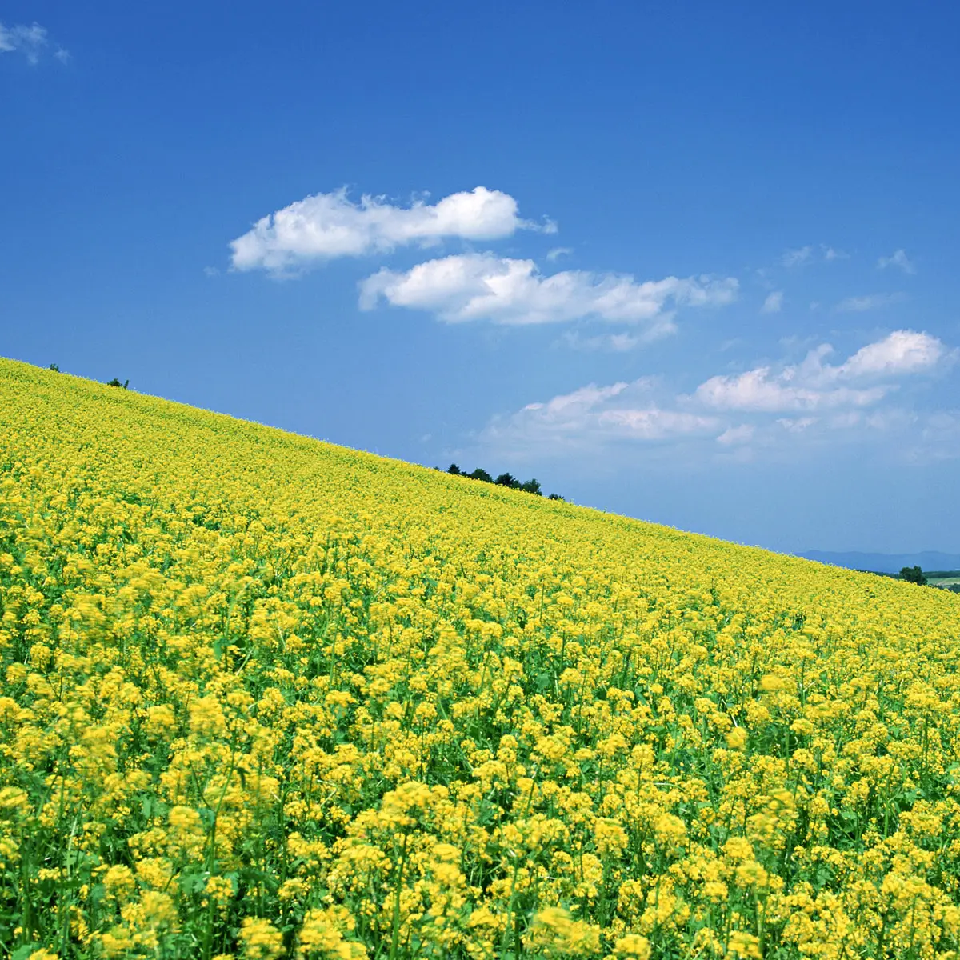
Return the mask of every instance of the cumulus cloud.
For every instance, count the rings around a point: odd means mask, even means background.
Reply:
[[[875,294],[846,298],[840,301],[835,305],[834,310],[838,312],[864,312],[881,308],[892,303],[900,301],[906,297],[902,292]]]
[[[766,314],[770,314],[780,312],[783,302],[783,291],[776,291],[769,294],[765,299],[761,307],[760,312]]]
[[[43,53],[49,45],[49,37],[45,28],[35,22],[30,25],[15,25],[7,27],[0,22],[0,53],[11,52],[20,52],[31,65],[37,65]],[[59,46],[54,52],[54,56],[63,63],[69,59],[69,54]]]
[[[947,352],[941,340],[924,333],[900,329],[881,340],[863,347],[842,364],[833,365],[824,361],[833,351],[825,344],[809,352],[803,362],[776,370],[770,366],[761,366],[736,376],[716,376],[701,384],[692,396],[695,401],[714,409],[768,412],[809,411],[846,407],[865,407],[876,403],[898,386],[890,380],[897,377],[932,370],[946,358]]]
[[[899,269],[904,273],[910,275],[914,274],[916,270],[914,263],[909,259],[903,249],[897,249],[891,256],[887,257],[881,256],[878,260],[877,265],[878,269],[885,269],[889,267],[895,267]]]
[[[737,279],[685,278],[668,277],[662,280],[637,282],[631,275],[598,274],[586,271],[566,271],[543,276],[533,260],[505,258],[486,253],[458,255],[424,262],[403,273],[384,269],[361,283],[360,306],[370,310],[381,298],[391,305],[430,311],[450,323],[482,320],[515,325],[570,321],[586,318],[643,324],[647,338],[665,335],[674,330],[673,313],[679,307],[729,304],[737,297]]]
[[[885,376],[919,372],[932,369],[948,356],[948,352],[940,339],[925,333],[899,329],[885,338],[862,348],[837,369],[837,377],[856,377],[876,375]]]
[[[309,196],[260,219],[251,230],[231,242],[233,268],[240,270],[263,269],[275,274],[281,274],[334,258],[388,252],[405,245],[431,246],[445,239],[489,240],[511,236],[516,230],[527,229],[550,233],[557,231],[553,221],[536,224],[519,217],[517,201],[509,194],[479,186],[470,191],[452,194],[431,205],[419,199],[406,207],[393,204],[381,197],[363,195],[358,203],[349,200],[346,189]]]

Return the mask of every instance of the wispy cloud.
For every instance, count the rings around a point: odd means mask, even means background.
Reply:
[[[520,217],[516,200],[508,194],[478,186],[471,191],[452,194],[431,205],[419,199],[404,207],[388,202],[385,198],[363,195],[358,203],[349,199],[346,188],[307,197],[260,219],[252,229],[231,242],[233,268],[240,270],[263,269],[280,276],[333,258],[388,252],[405,245],[428,247],[450,238],[470,240],[491,240],[510,236],[519,230],[535,230],[546,233],[556,232],[556,225],[547,219],[537,224]]]
[[[770,293],[765,299],[760,309],[760,313],[767,314],[777,313],[781,311],[783,303],[783,291],[776,291]]]
[[[650,397],[652,381],[640,379],[631,383],[620,382],[607,386],[588,385],[568,393],[558,395],[547,401],[531,403],[512,415],[494,418],[477,438],[481,445],[540,455],[553,455],[601,448],[609,444],[628,441],[655,442],[716,432],[718,421],[714,416],[661,408]]]
[[[737,296],[738,284],[736,278],[676,278],[638,282],[631,275],[599,274],[587,271],[564,271],[550,275],[542,274],[533,260],[504,258],[488,253],[451,256],[422,263],[403,273],[382,269],[361,284],[360,306],[371,310],[381,299],[393,306],[427,310],[449,323],[482,320],[514,325],[572,321],[587,318],[644,325],[646,338],[662,336],[674,331],[673,315],[677,308],[689,306],[715,306],[731,303]]]
[[[904,300],[907,296],[901,292],[895,292],[849,297],[838,302],[833,309],[837,312],[864,312],[881,308],[890,304]]]
[[[937,411],[928,415],[922,420],[917,441],[906,448],[905,453],[908,460],[918,463],[956,459],[960,458],[960,409]]]
[[[728,428],[716,438],[717,442],[724,445],[731,446],[750,442],[753,438],[757,428],[751,424],[741,424],[741,425]]]
[[[650,339],[631,333],[622,332],[618,333],[602,334],[586,337],[575,331],[568,331],[560,338],[560,342],[574,350],[587,351],[597,351],[626,352],[634,349]]]
[[[573,249],[569,247],[558,247],[550,250],[546,255],[546,260],[549,262],[554,262],[562,257],[571,255],[573,253]]]
[[[782,255],[781,260],[782,265],[789,267],[799,266],[812,261],[814,248],[808,245],[797,249],[787,251]]]
[[[21,25],[6,26],[0,22],[0,53],[7,53],[18,52],[32,65],[38,64],[42,56],[50,45],[47,29],[35,22],[30,25]],[[61,62],[66,63],[70,58],[70,54],[60,46],[53,51],[53,56]]]
[[[793,433],[801,433],[817,423],[817,418],[811,417],[802,417],[800,418],[777,418],[775,423],[787,431]]]
[[[916,269],[915,265],[907,256],[903,249],[897,249],[891,256],[887,257],[881,256],[878,260],[877,265],[878,269],[885,269],[891,267],[899,268],[905,274],[911,275],[916,273]]]
[[[848,253],[825,244],[820,244],[817,246],[809,245],[786,251],[781,258],[781,265],[788,267],[799,267],[819,261],[829,262],[838,260],[849,259]]]
[[[930,449],[926,455],[946,456],[951,442],[960,457],[958,418],[918,413],[886,402],[912,377],[942,369],[957,356],[936,337],[921,332],[898,330],[855,351],[840,363],[829,363],[834,348],[825,343],[810,351],[801,363],[761,366],[740,375],[711,377],[690,394],[676,394],[662,380],[647,378],[601,386],[593,383],[542,402],[531,403],[512,414],[494,417],[476,438],[480,444],[517,457],[575,457],[630,448],[630,441],[664,448],[663,456],[688,457],[690,464],[714,457],[724,461],[754,460],[763,451],[778,458],[795,456],[801,438],[805,446],[881,440],[909,449]]]

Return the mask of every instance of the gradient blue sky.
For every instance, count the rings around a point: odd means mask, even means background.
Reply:
[[[143,391],[422,464],[510,471],[587,505],[778,550],[960,551],[960,231],[960,8],[946,3],[353,3],[14,3],[0,5],[0,167],[5,225],[0,271],[0,354],[102,380],[117,376]]]

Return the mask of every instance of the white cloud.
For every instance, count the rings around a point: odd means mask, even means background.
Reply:
[[[881,308],[889,304],[905,299],[905,295],[899,291],[895,293],[874,294],[855,297],[849,297],[839,301],[833,309],[838,312],[863,312]]]
[[[705,435],[716,431],[719,421],[713,416],[662,408],[649,397],[653,384],[649,379],[640,379],[631,383],[620,382],[607,386],[587,385],[569,393],[556,396],[549,401],[531,403],[509,417],[495,417],[478,438],[482,445],[523,452],[551,453],[599,448],[611,443],[632,440],[650,442]]]
[[[875,375],[884,376],[918,372],[935,368],[948,354],[942,341],[925,333],[899,329],[882,340],[863,347],[836,371],[839,377],[855,377]]]
[[[887,257],[881,256],[878,260],[877,265],[878,269],[885,269],[889,267],[895,267],[900,269],[906,274],[911,275],[916,272],[915,264],[909,259],[903,249],[897,249],[891,256]]]
[[[859,390],[844,387],[827,390],[791,384],[789,373],[796,369],[791,367],[776,375],[768,367],[760,367],[737,376],[716,376],[700,385],[695,392],[694,398],[709,407],[720,409],[774,412],[793,410],[814,410],[822,407],[870,404],[880,400],[887,391],[882,386]]]
[[[803,362],[776,370],[769,366],[761,366],[736,376],[716,376],[701,384],[694,393],[693,399],[710,408],[764,412],[810,411],[834,408],[871,406],[898,387],[896,383],[882,381],[905,375],[932,370],[948,356],[941,341],[927,334],[901,330],[860,349],[842,364],[832,365],[823,361],[832,353],[832,347],[825,344],[809,352]]]
[[[0,53],[9,52],[20,52],[31,65],[36,65],[49,42],[48,34],[45,28],[35,22],[30,25],[15,25],[7,27],[0,23]],[[56,49],[54,56],[63,63],[69,59],[69,54],[61,48]]]
[[[731,427],[726,430],[716,438],[718,443],[730,446],[749,442],[754,436],[756,429],[754,425],[750,424],[743,424],[736,427]]]
[[[598,425],[602,428],[610,427],[623,437],[647,440],[660,440],[679,435],[687,435],[714,429],[717,422],[715,418],[678,411],[668,410],[657,407],[650,407],[642,409],[619,409],[603,411],[598,418]]]
[[[849,259],[849,254],[843,251],[821,244],[820,247],[823,258],[826,262],[843,259]]]
[[[358,204],[349,200],[346,189],[310,196],[260,219],[251,230],[231,242],[233,267],[238,270],[263,269],[280,274],[332,258],[387,252],[404,245],[431,246],[449,237],[470,240],[489,240],[506,237],[521,229],[530,229],[548,233],[556,232],[556,225],[548,219],[540,226],[519,217],[516,199],[505,193],[479,186],[471,191],[452,194],[431,205],[419,199],[406,208],[392,204],[381,197],[363,195]]]
[[[723,305],[736,299],[738,284],[735,278],[715,279],[707,277],[680,279],[672,276],[658,281],[637,282],[631,275],[598,274],[586,271],[565,271],[547,276],[541,274],[533,260],[502,258],[489,253],[451,256],[422,263],[403,273],[384,269],[361,283],[360,306],[370,310],[382,298],[391,305],[431,311],[447,322],[487,320],[503,324],[533,324],[569,321],[585,318],[644,324],[647,339],[673,332],[673,311],[680,306]]]
[[[770,314],[780,312],[783,302],[783,291],[776,291],[769,294],[765,299],[761,307],[760,312],[766,314]]]
[[[600,387],[592,383],[567,394],[557,396],[545,403],[539,402],[533,402],[524,407],[522,412],[533,411],[542,412],[542,417],[554,419],[564,418],[573,410],[590,409],[602,402],[620,394],[630,385],[622,381],[606,387]]]
[[[572,255],[573,249],[569,247],[559,247],[549,250],[545,257],[548,262],[553,262],[562,257]]]

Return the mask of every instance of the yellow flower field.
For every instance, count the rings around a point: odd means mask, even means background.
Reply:
[[[0,958],[273,958],[948,958],[960,953],[960,596],[732,545],[431,471],[9,361],[0,365]]]

